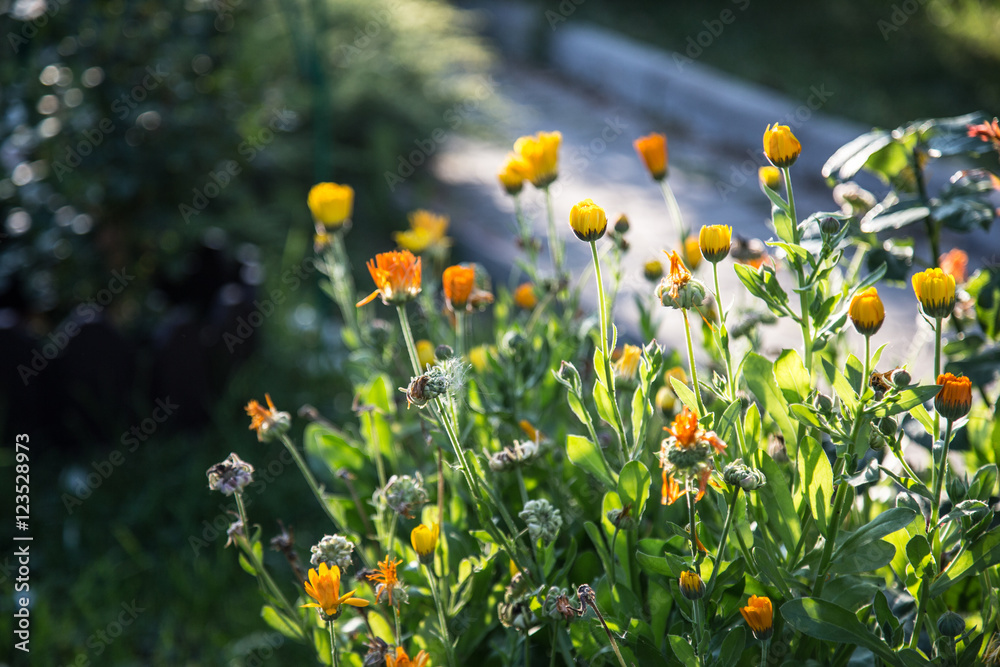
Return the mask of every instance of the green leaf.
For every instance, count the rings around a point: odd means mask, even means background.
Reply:
[[[835,604],[824,600],[813,598],[800,598],[786,602],[780,609],[781,616],[795,629],[817,639],[838,643],[850,643],[866,648],[887,664],[902,667],[932,664],[913,653],[903,656],[893,651],[858,620],[854,613]]]
[[[974,544],[963,554],[950,563],[946,569],[931,585],[928,592],[933,597],[943,594],[955,583],[966,577],[977,575],[988,568],[1000,563],[1000,529],[996,528]]]
[[[600,480],[608,490],[615,490],[616,484],[613,475],[597,445],[584,436],[569,434],[567,438],[567,456],[572,463],[582,468]]]
[[[316,423],[310,423],[305,428],[303,438],[304,448],[308,456],[319,458],[323,461],[331,472],[344,468],[348,470],[361,470],[368,466],[368,458],[354,443],[350,441],[342,434]]]
[[[302,630],[298,624],[293,622],[275,608],[269,605],[264,605],[261,610],[261,616],[268,625],[287,637],[298,640],[304,638]]]
[[[923,220],[927,218],[931,212],[928,207],[920,204],[918,200],[906,201],[905,205],[898,204],[882,210],[879,205],[862,219],[861,230],[865,233],[877,233],[889,229],[898,229]]]
[[[755,402],[748,407],[744,422],[744,431],[748,449],[747,456],[751,454],[758,448],[761,437],[761,422],[759,410]]]
[[[651,574],[658,574],[673,578],[678,577],[681,571],[675,571],[672,565],[662,556],[655,556],[642,552],[636,552],[636,560],[642,569]]]
[[[240,553],[238,557],[238,561],[242,569],[252,576],[256,576],[257,572],[255,568],[245,556],[243,553]]]
[[[671,649],[675,657],[685,665],[693,665],[699,663],[694,650],[687,639],[676,635],[669,635],[668,638]]]
[[[834,553],[834,560],[851,558],[855,552],[868,548],[873,543],[892,533],[905,528],[911,523],[916,514],[912,509],[897,507],[881,513],[870,522],[855,531],[837,547]]]
[[[699,409],[696,395],[686,384],[677,377],[671,376],[670,379],[671,385],[677,396],[681,399],[682,403],[694,412],[697,413]],[[699,417],[704,416],[699,414]]]
[[[851,179],[863,168],[865,163],[872,154],[892,142],[891,132],[884,130],[874,130],[858,137],[839,148],[824,164],[821,172],[824,178],[834,178],[839,181],[846,181]]]
[[[896,552],[895,546],[885,541],[879,541],[868,544],[864,548],[841,553],[838,557],[832,560],[830,571],[839,574],[854,574],[874,571],[889,564],[895,556]]]
[[[727,407],[719,421],[716,430],[717,435],[723,442],[730,443],[736,438],[736,423],[740,416],[742,406],[741,401],[738,399],[730,403]]]
[[[639,461],[630,461],[624,466],[619,474],[617,489],[623,505],[632,504],[631,516],[638,522],[644,511],[645,505],[650,493],[651,474],[645,465]]]
[[[594,383],[593,393],[593,397],[599,417],[614,428],[616,424],[614,414],[614,409],[611,397],[607,388],[599,381]],[[600,370],[597,373],[598,379],[603,374]]]
[[[783,597],[787,599],[792,597],[787,585],[782,576],[781,570],[771,557],[767,550],[760,547],[754,547],[751,551],[754,561],[758,566],[762,575],[769,581],[771,585],[778,589]]]
[[[783,351],[774,364],[774,374],[777,384],[781,389],[785,399],[789,403],[801,403],[806,401],[811,391],[811,380],[809,374],[805,369],[797,350],[788,349]]]
[[[920,423],[928,434],[933,433],[933,419],[922,405],[917,405],[909,410],[909,414]]]
[[[569,392],[567,394],[567,401],[572,411],[581,423],[585,425],[588,423],[588,417],[585,411],[585,408],[577,395]]]
[[[756,494],[760,499],[759,504],[766,508],[768,524],[776,531],[782,542],[788,549],[792,549],[797,542],[801,534],[801,527],[784,472],[767,454],[763,452],[761,468],[766,476],[767,482],[764,486],[757,490]]]
[[[642,446],[637,441],[640,433],[643,433],[643,427],[647,418],[652,414],[652,408],[650,403],[646,399],[642,382],[640,382],[633,395],[631,406],[631,415],[632,437],[637,446]]]
[[[733,629],[727,632],[721,646],[718,663],[719,667],[732,667],[736,665],[746,645],[746,633],[745,629],[742,625],[738,625]]]
[[[830,462],[822,446],[814,438],[806,436],[800,443],[799,455],[796,459],[801,486],[806,494],[810,509],[822,535],[828,538],[832,509],[833,487],[833,474]]]
[[[743,368],[743,374],[749,387],[755,396],[763,405],[765,413],[775,421],[784,436],[790,459],[794,458],[796,450],[796,430],[789,416],[788,405],[776,382],[772,363],[758,354],[751,352],[746,357]]]
[[[858,398],[856,392],[846,378],[829,360],[824,358],[822,361],[826,377],[833,387],[838,396],[848,410],[853,413],[857,412]]]
[[[755,269],[747,265],[735,264],[734,269],[742,283],[752,295],[762,300],[775,315],[784,316],[790,313],[787,305],[788,297],[778,282],[773,270],[768,267],[763,267]]]
[[[926,385],[907,389],[886,398],[887,404],[876,409],[873,414],[877,417],[893,416],[910,410],[933,398],[940,390],[939,385]]]
[[[584,525],[585,531],[590,538],[602,562],[605,572],[611,572],[613,565],[608,549],[603,540],[600,529],[593,522],[587,521]]]

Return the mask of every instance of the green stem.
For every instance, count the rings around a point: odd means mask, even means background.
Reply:
[[[808,290],[804,290],[799,293],[801,314],[800,319],[804,348],[804,356],[803,363],[806,371],[811,374],[813,350],[813,343],[811,331],[810,315],[812,292]],[[800,236],[794,194],[789,167],[783,167],[783,172],[788,196],[789,212],[791,220],[793,236],[793,243],[798,244],[800,240]],[[797,287],[801,288],[807,284],[802,265],[800,259],[794,262],[797,281]]]
[[[696,502],[694,496],[694,490],[690,488],[690,479],[685,481],[686,496],[689,513],[689,515],[692,557],[695,570],[697,570],[698,553],[696,529]]]
[[[557,281],[561,280],[563,266],[562,247],[556,228],[553,204],[549,185],[544,188],[546,203],[548,226],[548,242],[551,259]]]
[[[416,349],[415,343],[404,304],[398,304],[397,311],[400,321],[406,347],[410,358],[413,371],[415,376],[421,375],[421,370],[419,364],[419,356]]]
[[[719,312],[720,324],[718,332],[719,344],[723,351],[725,359],[729,398],[730,402],[737,401],[737,384],[734,376],[728,338],[728,332],[724,339],[722,333],[726,318],[724,308],[722,304],[718,273],[718,262],[712,262],[715,293],[714,295]],[[742,458],[747,450],[742,427],[742,408],[737,419],[740,426],[737,432],[738,448],[737,457]]]
[[[608,346],[608,333],[609,327],[607,306],[602,277],[600,261],[595,241],[590,242],[595,269],[598,292],[601,332],[601,344],[605,369],[606,386],[613,408],[619,440],[619,456],[623,466],[625,461],[625,451],[629,448],[627,438],[616,395],[614,375],[612,371],[610,353]]]
[[[400,626],[399,613],[398,606],[393,602],[392,607],[394,618],[395,638],[397,647],[401,645],[401,639]]]
[[[423,566],[430,586],[434,603],[437,610],[440,629],[445,642],[447,654],[448,663],[450,667],[455,667],[456,663],[454,653],[454,648],[451,641],[447,625],[445,612],[438,588],[438,584],[431,567],[425,564]]]
[[[706,589],[706,595],[711,596],[719,570],[728,535],[731,528],[733,517],[735,513],[735,506],[739,492],[738,486],[734,491],[727,506],[727,514],[719,544],[717,554],[714,560],[712,573]]]
[[[829,530],[830,535],[825,543],[814,582],[812,597],[819,598],[825,585],[825,576],[831,560],[845,505],[849,484],[844,480],[839,480],[837,488],[837,492],[834,502],[834,511],[830,521]],[[837,457],[837,468],[833,478],[838,479],[844,472],[846,465],[845,457]]]
[[[937,522],[939,518],[941,494],[948,467],[948,459],[950,443],[953,426],[953,420],[947,419],[944,440],[941,447],[941,461],[935,461],[932,470],[932,474],[934,477],[933,492],[934,502],[931,509],[932,510],[931,525],[932,529],[936,529]]]
[[[871,338],[868,334],[864,336],[865,342],[864,371],[862,378],[862,385],[859,389],[859,396],[863,396],[866,391],[869,381],[871,370],[870,366],[871,362],[870,348]]]
[[[921,585],[920,597],[918,601],[918,607],[913,629],[909,644],[910,649],[916,650],[919,640],[921,630],[926,614],[926,599],[927,597],[926,584],[930,582],[926,582]]]
[[[943,328],[943,319],[938,316],[935,320],[935,340],[934,363],[934,382],[936,383],[941,371],[942,332]],[[940,434],[940,417],[935,409],[933,428],[933,442],[936,443]]]
[[[461,358],[464,356],[465,344],[465,313],[461,310],[457,310],[454,312],[455,316],[456,340],[456,352],[458,357]]]
[[[335,621],[330,620],[328,624],[331,641],[331,655],[333,667],[337,667],[339,665],[335,627],[334,629]]]
[[[616,542],[619,532],[619,528],[616,524],[613,534],[610,551],[611,565],[611,570],[609,573],[609,581],[612,591],[614,590],[616,583],[616,564],[617,560],[616,553]]]
[[[327,257],[326,261],[328,275],[344,320],[349,330],[354,334],[356,341],[360,342],[359,312],[355,305],[356,299],[355,288],[345,245],[343,239],[344,229],[342,227],[329,235],[331,242],[331,253],[336,261],[331,265]]]
[[[235,494],[240,519],[243,524],[244,530],[243,542],[245,543],[244,549],[257,575],[260,587],[269,591],[282,605],[286,613],[291,614],[291,618],[297,618],[294,607],[292,607],[281,590],[270,576],[263,564],[262,560],[257,557],[249,538],[250,525],[241,492]]]
[[[695,362],[694,351],[688,316],[686,309],[681,309],[684,321],[687,347],[693,388],[696,399],[699,415],[699,419],[707,414],[702,400],[700,386],[698,380],[697,370]]]

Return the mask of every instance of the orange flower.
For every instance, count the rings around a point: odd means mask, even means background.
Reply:
[[[652,133],[646,136],[636,139],[633,144],[635,149],[644,163],[654,180],[661,181],[667,176],[668,168],[668,153],[666,136],[660,133]]]
[[[531,283],[522,283],[515,291],[513,299],[516,305],[523,310],[530,310],[534,309],[538,302],[537,296],[535,292],[534,287]]]
[[[397,647],[394,655],[387,653],[385,657],[386,667],[429,667],[430,656],[426,651],[422,650],[411,660],[405,651],[402,647]]]
[[[991,142],[1000,147],[1000,121],[995,117],[992,123],[986,122],[975,125],[969,125],[967,136],[972,137],[977,137],[985,142]]]
[[[935,398],[935,408],[938,414],[950,421],[958,420],[967,415],[971,408],[972,394],[971,381],[969,377],[957,377],[951,373],[945,373],[938,376],[937,383],[941,388]]]
[[[269,395],[265,394],[267,409],[254,399],[249,401],[245,408],[247,415],[251,417],[251,423],[249,429],[256,431],[259,442],[265,442],[287,430],[290,425],[290,415],[285,412],[277,411]]]
[[[508,194],[513,195],[517,194],[522,190],[524,181],[531,177],[531,166],[520,156],[511,152],[505,160],[498,174],[498,179]]]
[[[670,260],[670,267],[664,282],[665,285],[669,291],[669,295],[674,299],[678,298],[680,289],[684,287],[690,280],[692,276],[675,250],[667,255]]]
[[[340,613],[340,606],[344,604],[356,607],[364,607],[369,605],[369,601],[354,597],[355,590],[340,596],[341,573],[338,566],[329,567],[326,562],[321,562],[318,569],[310,569],[308,574],[309,580],[304,583],[305,592],[316,601],[300,605],[304,607],[312,607],[321,609],[326,616],[336,618]]]
[[[943,272],[952,276],[956,283],[960,284],[965,282],[968,278],[968,255],[962,249],[954,248],[939,258],[939,265]]]
[[[519,426],[524,434],[533,442],[537,443],[544,439],[544,435],[539,431],[527,420],[519,420]]]
[[[403,561],[401,560],[390,561],[388,554],[383,561],[378,563],[376,572],[368,575],[369,579],[378,583],[376,590],[376,598],[380,601],[384,594],[387,597],[389,605],[393,606],[393,591],[399,584],[399,580],[397,574],[397,565]]]
[[[358,307],[364,306],[380,295],[385,305],[400,305],[416,297],[421,292],[421,259],[416,257],[408,250],[380,253],[366,264],[376,286],[378,288],[364,299],[357,303]]]
[[[747,607],[742,607],[740,611],[747,624],[751,627],[755,638],[762,641],[770,638],[772,634],[773,630],[772,624],[773,620],[773,614],[772,603],[768,597],[760,597],[753,595],[749,598]]]
[[[454,265],[445,269],[442,276],[443,290],[448,308],[452,310],[466,309],[469,304],[469,298],[473,291],[475,278],[475,268],[459,265]]]
[[[678,483],[673,476],[664,471],[663,474],[663,484],[661,494],[661,504],[668,505],[672,505],[674,502],[687,493],[687,491],[681,489]]]
[[[685,407],[673,422],[672,427],[664,427],[677,441],[680,447],[685,448],[693,448],[697,442],[700,428],[698,421],[698,414]]]

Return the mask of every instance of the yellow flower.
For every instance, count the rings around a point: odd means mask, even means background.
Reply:
[[[357,304],[358,307],[366,305],[380,295],[385,305],[400,305],[415,298],[421,292],[421,259],[416,257],[408,250],[379,253],[374,260],[369,260],[367,266],[377,289]]]
[[[411,660],[405,651],[402,647],[396,647],[394,655],[387,653],[385,656],[386,667],[429,667],[430,656],[423,649]]]
[[[356,607],[364,607],[369,605],[369,601],[354,597],[354,590],[340,596],[341,575],[339,567],[335,565],[331,568],[325,562],[321,562],[318,569],[310,569],[308,573],[308,581],[304,583],[305,592],[316,601],[307,603],[300,606],[319,608],[328,618],[336,618],[341,613],[340,606],[345,604]]]
[[[690,235],[684,240],[684,244],[682,250],[684,263],[693,271],[697,269],[703,258],[700,247],[700,243],[697,237]]]
[[[594,242],[604,236],[607,225],[607,218],[605,210],[597,205],[590,198],[576,203],[572,208],[570,214],[570,225],[576,235],[581,241]]]
[[[475,279],[475,270],[470,266],[454,265],[445,269],[442,276],[442,284],[447,307],[452,310],[461,310],[466,309],[469,303],[469,298],[473,291]]]
[[[772,624],[773,618],[773,613],[771,601],[768,597],[759,597],[753,594],[748,601],[748,605],[739,609],[746,622],[751,628],[755,637],[759,640],[763,641],[771,637],[773,630]]]
[[[451,240],[446,235],[450,218],[421,209],[410,213],[408,217],[410,229],[394,233],[394,238],[397,244],[402,248],[416,254],[421,254],[427,252],[442,254],[451,246]]]
[[[705,583],[698,573],[687,571],[682,571],[679,578],[680,589],[685,598],[692,600],[697,600],[702,598],[706,591]]]
[[[513,298],[516,305],[523,310],[533,310],[536,306],[538,302],[534,287],[531,283],[523,283],[516,288]]]
[[[954,276],[946,273],[941,268],[933,268],[912,275],[912,283],[915,294],[926,316],[936,318],[944,318],[949,316],[954,309],[956,298],[956,280]]]
[[[430,366],[434,366],[436,362],[436,350],[434,345],[431,341],[424,339],[416,341],[416,347],[419,366],[422,371]]]
[[[665,135],[658,133],[652,133],[634,141],[633,145],[654,180],[661,181],[667,176],[668,168],[668,158],[667,141]]]
[[[784,168],[792,166],[801,152],[801,145],[788,126],[776,124],[772,128],[769,124],[763,136],[763,147],[765,155],[775,167]]]
[[[490,353],[496,348],[480,345],[469,350],[468,355],[469,361],[477,372],[481,373],[488,369]]]
[[[313,186],[309,192],[307,202],[316,223],[332,228],[340,227],[351,218],[353,208],[354,192],[350,186],[333,183],[320,183]]]
[[[702,227],[699,234],[699,243],[701,252],[705,259],[712,263],[716,263],[728,256],[731,247],[732,231],[732,227],[725,225],[711,225]]]
[[[634,345],[626,344],[623,348],[621,355],[614,364],[614,371],[616,378],[627,381],[634,380],[636,376],[639,366],[641,357],[641,348]]]
[[[506,158],[498,174],[499,181],[509,195],[517,195],[522,189],[524,181],[530,177],[531,172],[531,168],[525,159],[514,153],[510,153]]]
[[[957,284],[962,284],[968,279],[968,255],[962,249],[954,248],[939,258],[939,266],[945,273],[952,276]]]
[[[644,277],[651,282],[657,282],[663,276],[664,270],[662,262],[656,259],[647,261],[644,265]]]
[[[772,166],[763,166],[759,168],[758,173],[759,181],[772,190],[776,190],[780,185],[781,174],[780,170]]]
[[[390,556],[386,556],[384,560],[378,563],[376,572],[367,576],[369,580],[377,582],[376,595],[377,600],[381,601],[382,597],[386,597],[390,606],[393,606],[393,592],[399,585],[399,580],[397,574],[397,566],[403,561],[399,560],[390,560]]]
[[[939,415],[950,421],[954,421],[960,419],[968,414],[971,408],[972,396],[971,381],[969,377],[957,377],[951,373],[945,373],[938,376],[937,384],[942,386],[935,398],[935,409]]]
[[[875,334],[883,324],[885,317],[884,307],[875,287],[871,287],[858,293],[853,297],[849,307],[848,314],[858,332],[869,337]]]
[[[418,555],[422,563],[427,564],[433,562],[434,554],[438,542],[440,531],[440,525],[436,521],[429,527],[421,523],[411,531],[411,544]]]
[[[561,141],[561,132],[540,132],[533,136],[525,136],[518,139],[514,145],[514,150],[528,167],[528,178],[536,188],[544,188],[553,182],[558,177],[558,152]]]

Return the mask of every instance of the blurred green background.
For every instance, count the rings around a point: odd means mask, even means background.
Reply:
[[[403,206],[430,204],[426,167],[406,182],[405,196],[387,191],[385,177],[417,140],[448,124],[444,114],[475,91],[494,56],[476,32],[484,15],[430,0],[119,1],[0,0],[0,233],[0,415],[4,479],[13,481],[12,434],[26,432],[32,436],[32,665],[258,665],[308,660],[312,652],[285,642],[260,621],[258,593],[211,522],[226,515],[206,488],[204,470],[234,450],[264,469],[273,461],[281,470],[250,512],[272,534],[278,518],[301,528],[296,541],[307,546],[322,535],[305,527],[324,525],[297,473],[281,467],[277,445],[259,445],[248,430],[241,406],[268,391],[284,410],[311,403],[333,421],[351,419],[351,395],[338,374],[339,336],[331,305],[302,261],[313,245],[305,195],[314,181],[329,180],[353,185],[358,195],[350,241],[356,269],[404,223]],[[593,21],[654,45],[680,51],[726,9],[742,16],[700,60],[793,96],[821,80],[856,93],[832,98],[828,111],[869,124],[895,126],[909,119],[1000,108],[1000,3],[953,0],[816,3],[745,0],[701,3],[532,1],[525,4],[540,15],[573,6],[568,21]],[[10,656],[12,596],[0,599],[0,656]],[[238,345],[225,338],[256,312],[265,314]],[[5,594],[13,583],[10,550],[3,546],[0,577]],[[166,396],[180,406],[164,420],[149,419]],[[125,272],[127,284],[116,293],[113,271]],[[276,291],[285,298],[268,313],[264,305]],[[116,627],[132,602],[141,612]],[[283,571],[280,554],[270,553],[277,572]],[[53,359],[32,357],[49,346]],[[531,37],[544,50],[545,31]],[[143,433],[133,448],[132,427]]]

